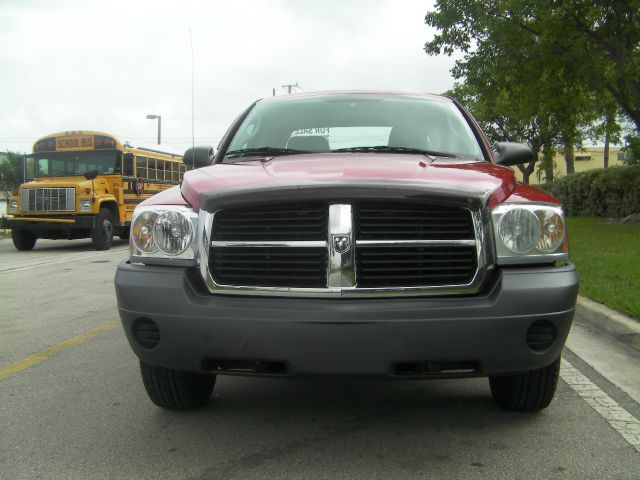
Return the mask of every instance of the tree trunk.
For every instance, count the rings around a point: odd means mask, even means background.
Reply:
[[[609,151],[610,135],[608,127],[608,123],[607,126],[605,133],[604,155],[604,169],[608,168],[609,164]]]
[[[573,142],[569,140],[565,142],[564,149],[564,154],[566,166],[566,171],[568,175],[575,173],[575,167],[574,163],[575,159],[575,155]]]
[[[535,169],[536,161],[537,163],[540,148],[539,145],[533,144],[531,145],[534,161],[530,162],[525,165],[517,165],[518,169],[519,169],[523,176],[523,183],[530,184],[530,177],[532,173],[534,173]]]
[[[529,163],[525,166],[521,165],[518,165],[518,167],[521,172],[523,176],[523,183],[526,184],[530,184],[530,177],[533,172],[534,172],[535,166],[535,161]]]
[[[554,159],[555,153],[549,141],[545,141],[543,148],[543,157],[542,166],[544,170],[545,176],[545,182],[549,183],[553,182],[554,178]]]

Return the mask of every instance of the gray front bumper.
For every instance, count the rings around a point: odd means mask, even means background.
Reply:
[[[119,311],[126,334],[135,353],[145,362],[178,370],[203,372],[208,359],[251,360],[284,363],[287,374],[375,375],[393,376],[398,364],[415,362],[472,363],[478,365],[473,375],[489,375],[518,372],[546,366],[559,357],[571,325],[578,289],[578,278],[574,266],[502,269],[487,293],[471,297],[354,299],[287,298],[213,295],[206,290],[198,273],[188,268],[135,265],[125,262],[119,265],[115,280]],[[544,319],[556,325],[557,337],[552,346],[543,352],[533,352],[526,343],[526,332],[533,322]],[[152,349],[142,348],[132,336],[132,327],[136,319],[152,319],[159,326],[160,343]]]

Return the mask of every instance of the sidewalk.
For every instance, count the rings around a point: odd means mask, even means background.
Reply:
[[[604,305],[591,300],[585,297],[579,295],[576,310],[575,321],[589,327],[592,327],[604,332],[630,345],[640,352],[640,321],[616,311]]]
[[[617,387],[636,403],[640,405],[640,321],[622,314],[594,301],[584,297],[579,297],[573,324],[567,341],[566,347],[607,380]]]

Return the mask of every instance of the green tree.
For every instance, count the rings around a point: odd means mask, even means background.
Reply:
[[[6,156],[4,160],[0,160],[0,194],[6,199],[10,194],[10,192],[21,184],[23,180],[23,155],[12,152],[6,152]]]
[[[457,62],[453,71],[455,78],[462,78],[479,63],[492,62],[496,70],[506,66],[526,68],[520,61],[525,60],[544,68],[531,80],[556,81],[563,76],[564,82],[551,84],[557,95],[559,87],[574,85],[598,95],[608,92],[632,120],[640,132],[640,0],[538,0],[534,2],[519,0],[437,0],[434,11],[426,13],[425,22],[439,30],[434,39],[424,44],[427,54],[451,54],[455,51],[465,52],[464,59]]]
[[[541,144],[545,159],[543,165],[547,182],[553,179],[552,151],[558,148],[564,150],[568,173],[573,171],[573,148],[580,145],[594,119],[602,115],[597,98],[614,99],[640,129],[640,97],[634,93],[640,73],[638,66],[638,39],[640,35],[640,0],[620,1],[593,1],[545,0],[534,2],[518,0],[438,0],[434,11],[426,13],[425,22],[438,30],[433,39],[425,44],[425,51],[429,54],[464,52],[463,58],[457,61],[452,71],[454,78],[463,83],[480,109],[473,112],[482,120],[493,120],[499,113],[497,108],[504,108],[511,124],[532,124],[539,126],[526,140],[534,149],[537,141]],[[616,25],[622,32],[619,39],[615,34]],[[618,41],[621,45],[608,45]]]

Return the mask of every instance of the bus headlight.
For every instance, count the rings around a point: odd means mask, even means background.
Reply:
[[[198,214],[189,207],[183,206],[151,206],[136,208],[131,225],[130,254],[131,261],[152,264],[179,265],[195,265],[196,251],[194,239],[197,224]]]
[[[91,211],[92,209],[92,204],[91,199],[80,199],[79,202],[79,210],[82,211]]]
[[[18,205],[16,200],[14,200],[10,199],[8,203],[7,209],[7,213],[17,213],[18,209]]]
[[[492,212],[492,216],[496,245],[498,264],[514,264],[547,263],[568,259],[568,243],[563,213],[561,207],[555,205],[537,204],[504,204],[495,208]]]

